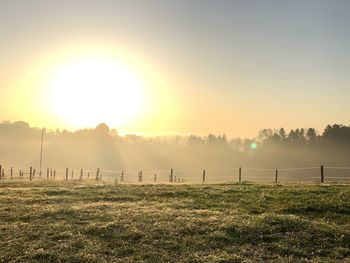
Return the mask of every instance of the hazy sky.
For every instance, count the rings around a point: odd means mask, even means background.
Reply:
[[[1,91],[0,120],[25,120],[37,126],[68,128],[75,126],[65,121],[65,117],[55,115],[44,95],[49,88],[42,83],[50,73],[50,67],[58,61],[63,62],[83,50],[85,56],[91,50],[105,54],[113,51],[121,55],[135,69],[134,73],[149,76],[148,88],[143,89],[143,104],[139,118],[122,124],[116,128],[126,132],[157,134],[169,133],[192,134],[225,133],[230,136],[255,136],[260,129],[268,127],[275,128],[315,127],[321,130],[327,123],[350,123],[349,83],[350,55],[350,1],[331,0],[253,1],[203,1],[180,0],[172,1],[88,1],[37,1],[1,0],[0,5],[0,85]],[[158,88],[152,89],[152,83]],[[66,102],[62,99],[62,108]],[[88,121],[85,125],[94,125]],[[102,123],[104,116],[99,116]]]

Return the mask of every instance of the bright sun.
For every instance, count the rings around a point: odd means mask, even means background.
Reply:
[[[138,78],[127,66],[112,59],[97,57],[84,57],[68,62],[60,66],[50,79],[49,84],[50,101],[51,107],[61,120],[71,126],[76,127],[93,126],[99,123],[104,122],[114,126],[118,126],[126,124],[138,116],[141,110],[144,97],[143,93],[144,89],[141,82]]]

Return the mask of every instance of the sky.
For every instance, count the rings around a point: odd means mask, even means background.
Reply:
[[[314,127],[321,131],[328,124],[337,123],[350,124],[348,99],[350,94],[348,70],[350,66],[350,2],[338,0],[229,1],[185,0],[109,1],[105,0],[41,1],[1,0],[0,5],[0,121],[26,121],[37,127],[76,129],[105,122],[122,133],[136,133],[148,135],[177,134],[226,134],[231,137],[253,137],[263,128],[279,128]],[[112,86],[101,81],[99,87],[90,86],[92,71],[101,68],[101,73],[92,80],[110,79],[107,60],[116,62],[138,85],[134,92],[128,81]],[[95,66],[71,71],[72,65],[81,65],[86,60]],[[87,93],[87,86],[95,90]]]

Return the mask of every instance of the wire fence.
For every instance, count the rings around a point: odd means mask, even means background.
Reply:
[[[16,180],[27,181],[47,180],[68,181],[76,180],[85,181],[100,181],[117,184],[159,184],[172,183],[203,184],[238,183],[244,182],[259,183],[350,183],[350,167],[333,167],[329,166],[286,168],[275,169],[265,168],[258,168],[240,167],[221,169],[196,169],[192,170],[170,169],[136,170],[124,170],[85,169],[69,169],[71,168],[60,169],[48,168],[41,171],[33,166],[26,169],[16,169],[13,167],[5,168],[0,165],[0,181]]]

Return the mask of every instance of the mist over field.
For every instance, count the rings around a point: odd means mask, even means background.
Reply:
[[[0,0],[0,262],[60,263],[65,262],[104,263],[170,263],[229,263],[260,262],[283,263],[350,262],[350,33],[350,1],[338,0],[297,1],[293,0],[142,0],[136,1],[114,0],[68,0],[58,1],[36,0]]]
[[[234,168],[240,166],[254,168],[279,168],[327,165],[328,166],[350,166],[350,161],[348,157],[350,152],[350,127],[339,125],[327,126],[324,131],[318,132],[314,129],[294,129],[290,131],[265,129],[260,131],[256,137],[248,139],[234,138],[228,138],[224,135],[210,135],[202,137],[194,135],[184,136],[154,137],[144,137],[133,135],[120,136],[116,130],[110,128],[105,124],[100,124],[96,128],[79,130],[73,132],[63,131],[46,131],[44,135],[43,160],[43,167],[70,168],[81,168],[94,169],[98,166],[102,169],[125,169],[129,170],[150,169],[215,169]],[[41,129],[30,127],[28,123],[22,122],[2,122],[0,126],[0,158],[2,165],[19,167],[38,166],[40,155]]]

